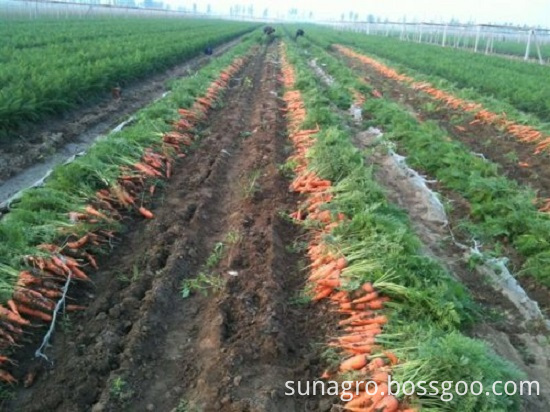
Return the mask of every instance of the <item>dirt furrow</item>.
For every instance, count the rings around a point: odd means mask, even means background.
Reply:
[[[297,237],[296,230],[292,224],[281,217],[280,212],[290,209],[293,199],[287,190],[288,182],[281,177],[277,165],[285,161],[285,140],[282,133],[284,127],[279,111],[279,100],[272,94],[278,88],[276,82],[278,67],[273,64],[270,56],[259,90],[263,103],[255,105],[251,127],[255,131],[241,153],[244,168],[249,175],[240,175],[243,188],[228,207],[236,212],[230,218],[230,227],[239,234],[240,241],[232,250],[222,266],[222,272],[232,271],[217,303],[211,302],[218,326],[210,333],[202,334],[203,342],[215,342],[214,349],[205,345],[202,349],[207,362],[190,397],[204,411],[226,410],[231,411],[254,410],[277,411],[304,410],[304,400],[284,397],[284,383],[288,380],[313,379],[317,368],[309,363],[315,359],[307,336],[312,334],[316,325],[290,302],[302,286],[296,255],[293,251]]]
[[[288,183],[278,169],[289,154],[281,108],[278,58],[275,44],[255,54],[228,91],[223,108],[210,116],[199,145],[190,156],[179,161],[156,206],[154,221],[138,223],[125,234],[110,256],[104,258],[101,267],[108,267],[95,276],[95,289],[87,292],[95,297],[83,313],[65,320],[47,352],[54,364],[25,360],[32,358],[32,350],[21,359],[22,369],[37,373],[34,386],[16,391],[14,400],[3,404],[4,410],[55,411],[173,410],[195,405],[206,411],[305,410],[307,398],[289,398],[284,395],[284,381],[312,378],[318,373],[317,355],[310,345],[323,339],[320,320],[310,309],[292,302],[303,285],[299,268],[298,229],[284,217],[284,211],[293,209],[295,200],[288,190]],[[182,280],[195,279],[205,274],[221,281],[205,295],[194,291],[185,300],[181,293]],[[221,260],[214,266],[208,266],[212,253],[220,243],[224,245]]]

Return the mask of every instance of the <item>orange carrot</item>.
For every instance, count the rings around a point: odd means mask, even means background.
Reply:
[[[376,299],[377,297],[378,299],[378,294],[375,290],[375,292],[367,293],[368,294],[360,298],[356,299],[351,302],[354,304],[365,303]]]
[[[330,374],[328,370],[325,370],[321,376],[320,378],[323,379],[330,379]]]
[[[327,276],[328,276],[328,274],[332,273],[335,268],[336,264],[335,262],[331,262],[323,266],[319,267],[319,269],[315,270],[309,278],[309,280],[315,280],[323,278]]]
[[[387,351],[383,352],[383,353],[388,359],[392,365],[394,365],[398,363],[398,359],[396,355],[391,352]]]
[[[70,270],[66,262],[67,262],[67,259],[64,261],[55,255],[51,257],[52,261],[52,262],[55,266],[59,268],[66,274],[68,274]]]
[[[381,330],[380,325],[376,324],[369,324],[371,325],[356,326],[348,327],[344,330],[347,332],[359,333],[364,334],[370,333],[372,335],[380,334]]]
[[[19,315],[19,310],[17,310],[17,312],[12,311],[0,305],[0,319],[4,320],[21,325],[29,325],[30,323],[29,321],[23,318]]]
[[[311,300],[315,302],[328,297],[333,291],[333,289],[329,288],[322,288],[313,298],[313,299]]]
[[[398,411],[399,406],[399,402],[398,401],[395,397],[391,395],[387,395],[377,403],[375,404],[373,408],[373,412],[394,412]]]
[[[23,304],[19,304],[18,306],[19,312],[32,317],[42,320],[46,322],[50,322],[52,321],[52,317],[50,315],[40,311],[32,309],[28,307]]]
[[[66,275],[65,271],[61,268],[55,265],[53,262],[49,261],[45,261],[44,263],[45,265],[43,269],[45,270],[61,277],[66,277]]]
[[[331,296],[331,300],[335,302],[346,302],[348,299],[348,293],[345,291],[340,291]]]
[[[81,270],[77,267],[71,267],[71,271],[73,276],[78,279],[81,280],[86,281],[90,281],[91,283],[91,279]]]
[[[344,361],[340,364],[340,371],[344,372],[346,371],[353,370],[357,370],[363,368],[366,364],[367,366],[367,357],[364,355],[356,355]]]
[[[381,383],[383,384],[378,385],[376,393],[371,396],[371,405],[375,406],[388,394],[389,390],[388,385],[385,383]]]
[[[366,282],[368,283],[363,284],[361,288],[364,291],[368,293],[371,293],[375,291],[371,283],[370,282]]]
[[[371,361],[368,365],[368,369],[373,372],[386,365],[383,359],[381,358],[375,358],[375,359]]]
[[[342,349],[351,354],[369,354],[373,351],[374,347],[371,345],[355,345],[357,346],[351,345],[344,345],[346,346],[342,346]]]
[[[352,315],[348,318],[340,321],[339,324],[341,326],[349,324],[359,319],[372,318],[374,317],[375,313],[371,311],[351,311]]]
[[[363,343],[369,343],[374,345],[375,341],[374,337],[366,335],[367,336],[363,335],[359,334],[360,335],[344,335],[337,339],[338,342],[343,343],[350,344],[362,342]]]
[[[59,247],[57,245],[49,244],[40,244],[39,246],[38,244],[38,249],[46,251],[53,253],[57,253],[59,251]]]
[[[148,219],[153,219],[154,217],[153,213],[147,209],[143,207],[140,207],[138,210],[141,215]]]
[[[38,307],[42,310],[47,311],[53,311],[55,306],[54,302],[40,294],[40,292],[29,289],[23,290],[20,289],[15,291],[13,295],[15,300],[19,305],[21,304]],[[20,306],[17,307],[20,308]]]
[[[137,170],[145,174],[146,175],[154,177],[162,177],[162,174],[157,170],[148,165],[141,163],[137,163],[133,165]]]
[[[7,363],[13,364],[16,363],[9,358],[5,356],[1,356],[0,354],[0,364],[4,363],[8,362]]]
[[[329,287],[333,289],[338,288],[340,285],[340,280],[336,278],[337,279],[333,278],[329,279],[322,279],[317,282],[319,286]]]
[[[350,324],[349,325],[353,327],[360,327],[365,326],[372,325],[377,323],[377,321],[373,319],[366,318],[364,319],[359,319],[354,321]]]
[[[6,371],[2,369],[0,369],[0,381],[11,385],[17,383],[17,379],[14,378],[11,374]]]
[[[383,383],[388,382],[389,376],[388,372],[384,371],[378,371],[374,373],[373,373],[370,380],[371,380],[377,383]]]
[[[85,252],[84,255],[84,256],[88,261],[93,268],[97,270],[99,269],[97,262],[93,255],[92,255],[89,253]]]
[[[378,310],[383,309],[385,300],[381,299],[376,299],[378,300],[373,300],[369,302],[366,303],[367,307],[373,310]]]
[[[110,220],[107,216],[97,210],[91,206],[86,206],[85,210],[87,214],[97,217],[104,220]]]
[[[367,393],[366,393],[362,391],[361,392],[359,396],[355,396],[352,400],[348,401],[343,407],[347,410],[355,410],[355,408],[364,408],[368,406],[369,405],[371,396]]]
[[[72,242],[67,242],[67,246],[72,249],[78,249],[85,245],[88,241],[89,237],[88,235],[85,235],[76,241]]]
[[[9,299],[7,302],[7,304],[11,311],[15,313],[16,315],[20,316],[20,315],[17,309],[17,306],[13,300],[14,299]]]
[[[345,258],[343,256],[336,261],[336,268],[340,270],[344,269],[347,265],[347,262]]]
[[[71,311],[76,311],[85,310],[86,308],[85,306],[75,305],[66,305],[66,311],[70,312]]]

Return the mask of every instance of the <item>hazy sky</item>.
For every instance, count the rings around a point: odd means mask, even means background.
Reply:
[[[232,4],[247,6],[252,3],[257,16],[261,14],[266,7],[270,10],[270,15],[274,16],[278,13],[286,13],[290,8],[295,7],[302,11],[312,10],[318,19],[339,19],[341,13],[357,12],[362,20],[366,19],[367,14],[371,14],[392,20],[400,20],[406,15],[407,21],[422,20],[448,21],[453,17],[465,22],[470,20],[480,23],[501,23],[510,22],[520,24],[550,26],[550,0],[427,0],[279,0],[275,1],[259,0],[163,0],[167,3],[174,5],[183,5],[191,9],[192,3],[197,2],[199,11],[206,11],[206,4],[211,4],[214,12],[227,12]]]

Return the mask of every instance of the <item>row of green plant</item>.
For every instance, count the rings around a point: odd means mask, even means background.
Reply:
[[[501,55],[524,57],[527,45],[527,32],[524,32],[523,37],[514,39],[501,35],[495,35],[492,41],[492,54]],[[447,34],[445,43],[445,47],[463,49],[474,51],[476,38],[475,33],[472,33],[463,35]],[[422,39],[422,43],[440,46],[442,42],[442,32],[432,35],[428,32],[424,32]],[[483,34],[479,37],[477,52],[483,55],[491,46],[491,40],[488,34]],[[543,60],[548,61],[550,54],[550,45],[546,43],[541,43],[540,49]],[[538,60],[538,54],[534,39],[532,39],[529,54],[529,58]],[[401,30],[395,31],[388,32],[388,36],[401,39],[402,34]],[[409,32],[408,41],[412,42],[416,42],[419,38],[413,37],[413,33]],[[376,35],[382,35],[379,31]]]
[[[474,238],[483,244],[491,246],[492,253],[498,255],[502,253],[504,248],[513,247],[521,259],[521,266],[513,268],[517,275],[530,276],[543,285],[550,286],[550,270],[547,264],[550,259],[550,216],[537,210],[535,203],[535,193],[530,188],[522,186],[504,176],[499,166],[472,153],[467,146],[450,138],[447,133],[433,121],[421,122],[404,107],[387,99],[367,99],[364,109],[372,119],[366,124],[385,128],[387,138],[398,143],[408,156],[408,164],[427,173],[442,183],[445,187],[458,193],[468,201],[470,208],[468,216],[464,217],[459,228],[469,237]],[[341,61],[313,44],[309,44],[310,49],[319,56],[319,62],[325,65],[330,74],[346,87],[334,86],[331,91],[333,101],[340,102],[342,109],[352,100],[347,87],[364,88],[365,84],[359,81],[357,75]]]
[[[544,123],[550,122],[550,85],[545,80],[550,73],[550,67],[531,64],[495,56],[488,56],[450,48],[434,47],[430,45],[399,41],[399,39],[373,35],[369,36],[352,33],[334,31],[329,29],[311,27],[308,31],[310,37],[324,46],[328,47],[332,44],[338,43],[355,47],[361,52],[366,52],[375,57],[389,60],[389,65],[396,67],[403,73],[410,73],[419,80],[428,80],[437,87],[444,89],[454,86],[465,90],[461,97],[484,101],[483,95],[493,96],[493,99],[487,99],[499,113],[498,107],[507,107],[499,105],[499,101],[513,107],[518,111],[529,113]],[[418,73],[428,76],[422,78]]]
[[[200,53],[208,45],[216,46],[253,29],[254,25],[247,23],[214,21],[125,19],[121,20],[95,21],[96,25],[87,23],[82,27],[75,25],[70,33],[77,32],[82,36],[73,41],[45,43],[37,47],[17,48],[17,35],[10,36],[0,52],[0,85],[0,139],[16,139],[17,129],[22,123],[38,121],[48,115],[60,113],[99,95],[107,93],[115,86],[123,86],[129,82],[182,61]],[[48,40],[50,36],[56,37],[56,32],[65,22],[60,20],[57,25],[50,21],[40,38]],[[33,20],[26,24],[19,24],[19,30],[35,31]],[[83,32],[88,36],[82,37]]]
[[[72,222],[68,213],[82,211],[89,200],[94,198],[97,191],[116,183],[122,172],[120,167],[133,165],[140,160],[145,148],[161,141],[163,133],[173,130],[173,122],[179,118],[178,109],[191,107],[196,98],[204,94],[212,81],[219,77],[220,71],[229,65],[237,56],[242,55],[261,37],[259,33],[245,35],[242,42],[227,53],[212,61],[194,75],[174,81],[171,86],[171,93],[140,111],[136,115],[136,121],[119,132],[111,134],[94,144],[84,156],[78,158],[70,164],[56,167],[43,187],[27,190],[19,200],[12,205],[11,211],[0,220],[0,302],[4,302],[10,297],[19,271],[24,268],[24,255],[41,256],[37,245],[63,242],[64,238],[70,234],[81,235],[89,232],[90,228],[80,223]],[[112,224],[102,220],[92,228],[112,228]]]
[[[140,34],[146,36],[160,32],[170,33],[175,31],[190,30],[205,26],[212,26],[220,23],[215,20],[177,19],[142,18],[117,19],[119,24],[114,24],[113,18],[94,17],[84,19],[74,18],[61,20],[44,17],[32,21],[26,20],[2,19],[0,16],[0,35],[4,40],[0,47],[0,56],[7,57],[28,48],[37,48],[49,46],[56,44],[77,43],[84,41],[109,37],[113,38],[124,37]]]
[[[311,168],[322,177],[332,181],[334,197],[328,206],[334,213],[343,213],[349,218],[325,238],[339,253],[343,253],[350,266],[343,273],[346,289],[354,290],[366,282],[374,282],[377,289],[391,298],[387,311],[389,320],[378,340],[387,349],[395,353],[401,362],[393,368],[392,378],[400,382],[438,381],[439,396],[424,395],[409,399],[424,411],[513,411],[519,408],[518,396],[459,396],[451,389],[452,399],[440,396],[444,381],[481,381],[488,388],[495,380],[517,380],[523,376],[515,367],[495,354],[484,342],[466,337],[463,333],[475,320],[477,311],[466,289],[452,278],[439,263],[422,253],[420,241],[414,233],[404,212],[388,202],[383,191],[373,179],[372,168],[365,166],[363,154],[352,143],[346,120],[332,108],[335,96],[337,104],[345,106],[348,99],[342,92],[353,81],[341,80],[339,75],[333,87],[325,87],[312,73],[306,61],[319,56],[307,42],[300,38],[298,46],[290,41],[287,54],[297,73],[296,87],[302,92],[308,114],[304,129],[317,125],[321,128],[315,144],[308,154]]]

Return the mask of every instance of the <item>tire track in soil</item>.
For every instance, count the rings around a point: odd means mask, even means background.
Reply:
[[[421,122],[428,120],[434,121],[454,139],[462,143],[474,153],[481,153],[490,161],[500,166],[499,172],[508,179],[515,180],[519,185],[532,187],[542,199],[550,196],[550,170],[547,166],[548,155],[533,155],[534,145],[519,142],[512,136],[500,132],[493,126],[481,124],[469,125],[474,118],[472,114],[454,111],[429,96],[414,90],[394,80],[385,78],[369,66],[332,50],[333,55],[341,59],[359,75],[394,101],[404,106]],[[459,194],[447,189],[437,182],[434,189],[453,202],[453,210],[449,215],[451,226],[458,227],[461,220],[470,216],[470,203]],[[529,277],[521,276],[516,278],[532,300],[538,302],[547,317],[550,313],[550,289]],[[504,244],[505,254],[510,260],[513,268],[520,268],[524,260],[511,245]],[[511,161],[510,153],[516,153],[519,160],[532,164],[529,168],[518,167],[517,161]],[[470,239],[463,236],[458,230],[455,234],[465,243],[470,243]],[[437,106],[433,111],[424,108],[435,102]],[[464,127],[464,132],[460,131],[456,126]]]
[[[322,340],[326,331],[316,311],[290,304],[291,299],[304,286],[299,266],[300,256],[289,248],[301,233],[293,224],[280,217],[278,210],[290,210],[296,199],[288,191],[288,182],[279,173],[278,166],[289,155],[280,108],[276,46],[272,45],[255,55],[243,70],[241,78],[246,80],[228,90],[224,108],[209,115],[209,124],[197,149],[187,158],[180,160],[154,212],[156,217],[151,222],[140,222],[123,237],[121,244],[100,266],[107,268],[94,276],[96,287],[87,294],[97,294],[84,313],[75,316],[65,331],[57,329],[53,346],[46,351],[54,362],[53,366],[30,360],[34,351],[30,350],[20,359],[21,370],[34,370],[38,375],[32,388],[16,390],[14,401],[2,404],[3,410],[48,411],[108,411],[175,410],[182,399],[200,406],[201,410],[256,411],[329,410],[331,403],[325,400],[320,410],[317,399],[284,397],[285,380],[313,379],[320,374],[318,357],[310,345]],[[243,238],[219,267],[227,280],[220,292],[206,296],[196,294],[184,300],[180,292],[181,279],[195,277],[214,246],[231,230],[239,230]],[[251,195],[243,194],[243,186],[260,170]],[[227,276],[227,270],[238,270],[238,276]],[[254,132],[244,139],[244,132]]]

